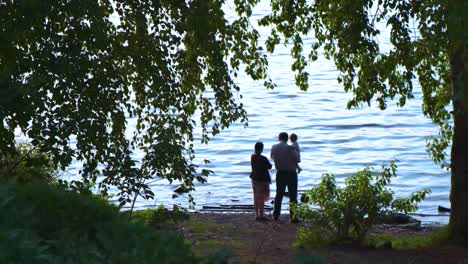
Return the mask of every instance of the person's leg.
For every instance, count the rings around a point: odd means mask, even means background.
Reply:
[[[258,216],[261,220],[263,217],[264,204],[265,194],[266,190],[265,185],[263,182],[259,182],[257,188],[258,186],[257,208],[258,206]]]
[[[278,219],[281,211],[281,206],[286,186],[286,178],[284,174],[277,171],[276,178],[276,194],[275,199],[274,210],[273,214],[275,220]]]
[[[293,208],[297,206],[297,193],[298,179],[297,174],[294,170],[294,172],[290,172],[288,179],[288,188],[290,200],[290,216],[292,221],[296,221],[297,220],[295,216],[294,217],[294,212]]]
[[[259,214],[258,209],[258,199],[256,193],[256,187],[254,182],[252,181],[253,196],[254,204],[254,208],[256,217],[257,219],[259,217],[258,212]]]
[[[264,199],[262,198],[263,199],[259,199],[258,204],[259,212],[259,216],[260,218],[264,218]]]
[[[258,201],[259,201],[256,197],[254,200],[254,206],[256,218],[260,217],[259,216],[259,205]]]

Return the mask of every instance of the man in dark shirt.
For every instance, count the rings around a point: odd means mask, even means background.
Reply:
[[[286,186],[288,187],[290,203],[290,212],[291,222],[297,222],[297,219],[294,215],[291,209],[293,206],[297,204],[297,193],[298,179],[296,169],[297,165],[300,161],[299,154],[294,149],[290,148],[287,143],[288,139],[288,133],[282,132],[278,135],[279,143],[272,146],[270,157],[274,160],[276,171],[276,193],[273,216],[275,220],[278,220],[281,210],[281,206]]]

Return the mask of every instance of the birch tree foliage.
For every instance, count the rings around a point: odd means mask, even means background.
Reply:
[[[270,0],[271,12],[259,20],[259,25],[271,27],[271,33],[266,42],[267,50],[272,53],[275,47],[280,44],[280,39],[292,44],[291,52],[294,62],[291,69],[295,71],[296,84],[303,90],[308,89],[308,79],[307,66],[322,53],[328,59],[333,60],[340,74],[338,80],[353,97],[347,104],[348,108],[375,102],[381,110],[386,109],[388,101],[396,100],[398,106],[403,107],[408,99],[412,99],[414,83],[419,82],[422,92],[422,113],[440,127],[439,136],[427,139],[427,149],[434,161],[451,172],[451,183],[450,196],[451,210],[449,223],[450,235],[454,240],[468,242],[468,197],[467,193],[468,179],[468,141],[466,136],[468,132],[468,27],[466,12],[468,3],[464,0],[439,1],[431,0],[418,1],[390,0],[367,0],[359,1],[337,0]],[[310,53],[305,53],[302,38],[308,35],[316,36]],[[259,1],[242,1],[242,5],[248,5],[247,10],[253,8]],[[390,45],[380,45],[379,39],[389,39]],[[389,30],[389,35],[380,31],[381,25]],[[450,156],[446,150],[450,147]]]
[[[204,182],[209,171],[194,164],[194,127],[202,127],[201,141],[205,143],[236,120],[248,124],[241,100],[240,89],[233,81],[243,63],[245,70],[254,80],[266,80],[264,85],[273,86],[266,73],[267,62],[258,45],[258,32],[249,30],[248,16],[243,14],[230,23],[226,20],[222,7],[223,1],[209,0],[150,0],[146,1],[130,0],[82,0],[78,1],[64,0],[0,0],[0,117],[3,124],[0,128],[0,154],[5,155],[15,149],[15,129],[19,129],[32,140],[32,144],[42,151],[50,152],[57,166],[65,169],[74,160],[82,161],[83,167],[80,171],[84,183],[95,182],[98,176],[103,176],[98,188],[105,193],[112,186],[116,187],[121,205],[131,201],[134,194],[142,191],[144,198],[153,198],[154,194],[148,185],[148,180],[157,177],[180,181],[191,191],[195,181]],[[128,135],[129,120],[137,120],[134,134]],[[135,152],[143,153],[137,158]]]
[[[117,186],[122,203],[129,201],[131,195],[142,187],[147,198],[154,196],[145,182],[155,176],[184,182],[191,190],[194,180],[204,181],[208,171],[198,171],[194,161],[193,133],[196,122],[202,127],[201,141],[205,142],[235,121],[247,122],[238,88],[233,79],[244,65],[247,74],[255,80],[263,80],[267,88],[275,87],[267,75],[267,60],[259,42],[259,32],[251,26],[252,12],[259,0],[233,0],[238,17],[228,22],[223,9],[224,0],[198,0],[102,1],[0,0],[0,116],[3,124],[0,128],[0,150],[2,154],[15,149],[14,129],[19,128],[43,151],[51,152],[57,165],[66,168],[74,158],[84,163],[81,175],[85,182],[95,182],[98,175],[102,175],[101,190],[105,191],[111,186]],[[434,160],[447,168],[446,153],[453,134],[449,106],[454,96],[449,85],[447,18],[447,1],[398,1],[394,0],[360,1],[332,0],[309,1],[301,0],[270,0],[271,12],[258,21],[260,26],[270,26],[271,33],[266,42],[266,51],[271,52],[281,43],[290,44],[296,83],[303,91],[308,88],[308,66],[322,54],[334,62],[340,73],[338,80],[354,97],[348,102],[348,108],[374,102],[384,110],[389,100],[396,99],[399,106],[404,106],[407,100],[413,98],[414,81],[420,82],[423,93],[423,113],[440,126],[440,135],[429,140],[427,146]],[[390,50],[381,50],[379,24],[390,28]],[[302,38],[308,35],[316,36],[310,52],[306,55]],[[125,135],[129,120],[137,120],[134,135]],[[136,151],[144,154],[137,159],[134,155]]]
[[[421,85],[423,94],[422,112],[440,127],[440,135],[427,140],[427,148],[435,162],[448,169],[447,150],[451,142],[453,131],[450,121],[452,117],[449,108],[452,98],[449,75],[447,20],[447,9],[444,1],[431,1],[366,0],[362,1],[332,0],[308,1],[270,0],[271,12],[259,20],[259,25],[271,27],[271,33],[266,42],[268,52],[274,52],[275,47],[281,43],[290,44],[296,83],[303,91],[308,89],[309,76],[308,69],[314,66],[313,62],[321,55],[333,61],[340,73],[337,80],[353,96],[347,105],[348,109],[363,104],[371,105],[373,101],[384,111],[389,101],[396,100],[398,106],[403,107],[408,99],[412,99],[414,86],[417,81]],[[304,50],[303,36],[314,35],[315,41],[306,55]],[[248,6],[247,10],[253,9],[260,1],[239,1],[239,5]],[[382,26],[389,29],[389,36],[381,31]],[[389,39],[389,45],[380,45],[380,41]]]

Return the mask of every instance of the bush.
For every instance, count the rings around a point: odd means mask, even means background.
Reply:
[[[145,226],[142,222],[129,222],[126,215],[119,213],[118,208],[110,204],[102,198],[90,195],[84,195],[71,191],[55,188],[45,184],[3,184],[0,189],[0,263],[71,263],[110,263],[114,264],[123,263],[196,263],[189,246],[181,237],[169,232],[155,230]]]
[[[172,210],[168,210],[163,204],[154,209],[150,208],[133,212],[132,217],[133,220],[137,220],[142,221],[147,225],[158,228],[164,227],[164,224],[170,223],[174,223],[176,224],[182,221],[189,219],[189,216],[184,208],[174,205]]]
[[[409,198],[394,198],[394,192],[387,188],[392,178],[396,176],[396,165],[393,160],[389,166],[382,166],[381,172],[375,172],[373,168],[368,167],[345,179],[345,185],[343,189],[335,184],[335,176],[332,174],[324,174],[320,184],[305,193],[306,199],[308,199],[310,204],[320,206],[319,210],[313,209],[306,205],[301,206],[297,210],[298,215],[303,218],[311,220],[321,227],[330,232],[335,237],[331,240],[339,241],[348,239],[361,241],[375,220],[379,215],[392,214],[400,212],[406,213],[417,211],[417,203],[424,199],[426,195],[431,191],[427,189],[413,193]]]
[[[297,232],[297,240],[293,244],[294,247],[302,247],[307,245],[322,246],[329,246],[337,242],[333,233],[329,230],[324,228],[320,226],[313,226],[311,227],[300,227]]]
[[[57,181],[58,171],[49,154],[42,152],[38,149],[30,144],[20,144],[16,146],[15,151],[7,154],[0,155],[0,180],[14,181],[18,183],[41,182],[53,183]]]

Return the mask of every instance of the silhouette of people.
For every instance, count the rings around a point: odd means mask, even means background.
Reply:
[[[269,161],[265,156],[261,155],[264,146],[262,142],[257,142],[254,147],[255,153],[251,155],[251,165],[252,171],[250,175],[252,182],[254,201],[254,205],[256,216],[256,221],[264,221],[268,219],[264,215],[264,202],[268,200],[270,195],[270,189],[269,185],[271,182],[271,178],[268,170],[273,167]]]
[[[275,220],[278,220],[280,215],[282,202],[286,187],[288,187],[290,203],[290,216],[293,223],[298,221],[292,209],[297,203],[297,193],[298,179],[296,169],[297,169],[297,165],[300,161],[300,157],[296,150],[290,148],[287,143],[288,139],[288,134],[285,132],[281,132],[278,137],[279,143],[272,146],[271,153],[271,157],[274,162],[276,170],[276,193],[273,216]]]

